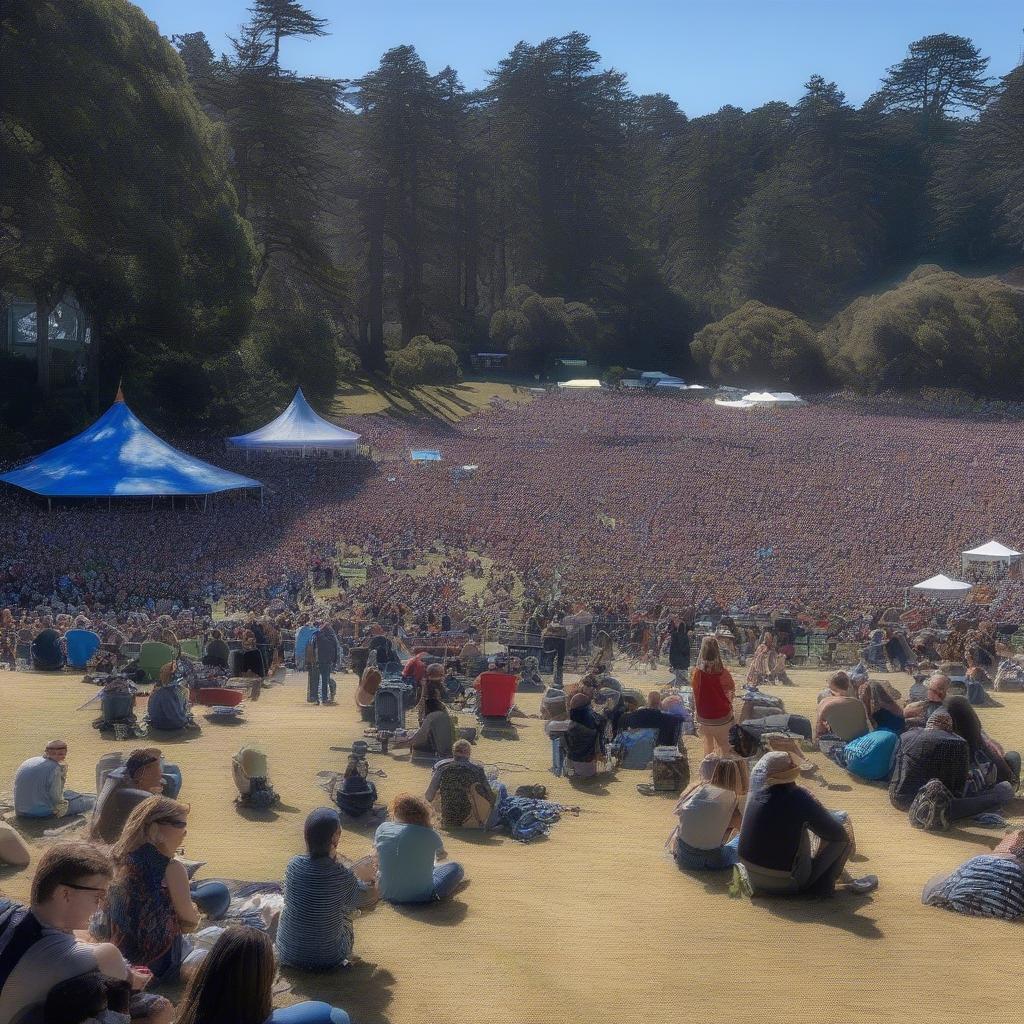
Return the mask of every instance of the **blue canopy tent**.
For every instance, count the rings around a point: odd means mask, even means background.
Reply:
[[[50,499],[57,497],[148,497],[203,496],[232,490],[259,489],[262,497],[262,484],[255,480],[218,468],[176,449],[150,431],[127,407],[120,389],[115,401],[105,414],[79,435],[47,451],[20,467],[0,476],[1,481]]]
[[[228,438],[229,444],[247,450],[299,451],[304,458],[307,451],[341,452],[344,456],[355,456],[359,454],[358,443],[361,435],[338,426],[319,416],[309,405],[300,387],[287,408],[272,421],[252,432]]]

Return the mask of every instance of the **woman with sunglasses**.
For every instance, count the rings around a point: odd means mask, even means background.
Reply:
[[[231,902],[227,887],[221,882],[190,883],[185,864],[175,856],[187,832],[188,805],[160,796],[153,796],[139,804],[129,816],[120,839],[111,851],[116,873],[107,895],[104,918],[109,930],[109,938],[132,964],[148,967],[157,982],[172,982],[180,976],[188,978],[196,963],[186,961],[193,949],[185,935],[198,927],[201,912],[212,917],[222,916]],[[93,928],[97,937],[106,938],[101,928]]]

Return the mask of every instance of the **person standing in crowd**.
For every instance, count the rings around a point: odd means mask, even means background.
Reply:
[[[668,626],[669,646],[669,665],[674,674],[677,685],[687,685],[690,665],[690,635],[689,624],[686,620],[682,620],[677,616],[673,616]]]
[[[714,636],[708,635],[703,638],[696,667],[693,672],[692,681],[695,711],[700,733],[704,742],[704,756],[717,751],[723,756],[730,754],[729,730],[734,720],[732,706],[735,693],[735,684],[733,678],[722,662],[718,641]]]
[[[340,645],[336,634],[330,622],[326,619],[319,624],[315,640],[318,675],[318,685],[317,697],[318,703],[326,705],[335,703],[336,686],[331,674],[340,657]]]

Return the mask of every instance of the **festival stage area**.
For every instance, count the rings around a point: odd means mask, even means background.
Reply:
[[[998,921],[964,918],[919,904],[925,879],[995,845],[1002,833],[973,826],[942,835],[917,833],[889,803],[883,787],[854,780],[819,754],[812,754],[830,788],[807,783],[830,807],[849,810],[858,840],[855,874],[876,873],[881,887],[869,897],[841,894],[829,902],[730,899],[727,874],[681,874],[663,848],[672,824],[673,798],[639,796],[634,784],[649,780],[649,772],[620,771],[611,781],[574,784],[549,773],[550,746],[538,717],[517,720],[518,740],[481,739],[473,755],[489,765],[498,762],[530,768],[500,774],[505,784],[544,783],[553,799],[581,805],[580,817],[565,815],[547,840],[524,846],[502,836],[473,833],[445,836],[449,856],[464,864],[469,884],[449,904],[400,911],[382,904],[357,919],[354,966],[328,975],[287,974],[292,989],[277,1002],[319,997],[346,1008],[355,1024],[428,1024],[596,1021],[806,1022],[955,1021],[1002,1018],[1019,995],[1020,927]],[[317,786],[316,772],[343,768],[348,744],[363,733],[352,703],[355,676],[339,676],[339,707],[319,708],[305,704],[305,677],[292,673],[285,685],[266,691],[237,726],[203,722],[202,733],[180,738],[151,737],[184,771],[182,798],[192,805],[185,855],[208,862],[198,876],[279,880],[289,857],[300,851],[302,818],[328,798]],[[68,786],[91,791],[97,757],[118,746],[92,729],[93,709],[73,710],[95,691],[72,677],[0,672],[0,790],[9,792],[15,767],[57,734],[70,741]],[[246,741],[265,744],[282,805],[272,812],[238,812],[233,802],[230,757]],[[979,709],[986,731],[1012,749],[1024,735],[1024,694],[995,694],[1002,708]],[[384,768],[388,778],[374,778],[383,801],[401,790],[423,791],[430,773],[402,756],[370,755],[371,769]],[[795,688],[772,687],[791,711],[810,714],[825,673],[794,671]],[[26,898],[32,871],[0,870],[0,887],[9,897]],[[340,850],[354,859],[370,850],[370,835],[346,832]],[[669,677],[665,669],[621,681],[647,689]],[[525,694],[518,704],[528,715],[538,712],[540,695]],[[699,740],[687,740],[692,770],[697,767]],[[1019,800],[1007,808],[1019,828],[1024,806]],[[889,677],[906,692],[909,676]]]

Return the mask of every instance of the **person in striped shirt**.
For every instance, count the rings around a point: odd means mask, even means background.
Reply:
[[[284,903],[276,939],[279,962],[283,965],[308,970],[330,970],[344,965],[353,950],[354,934],[352,921],[354,911],[377,901],[376,864],[371,857],[354,864],[351,869],[340,862],[336,855],[341,833],[341,821],[336,809],[324,807],[312,811],[305,821],[304,832],[307,852],[292,858],[286,868],[284,884]]]
[[[1013,920],[1024,916],[1024,829],[1008,834],[991,853],[973,857],[951,872],[936,875],[925,884],[921,901],[926,905],[939,907],[972,916],[992,917]]]

